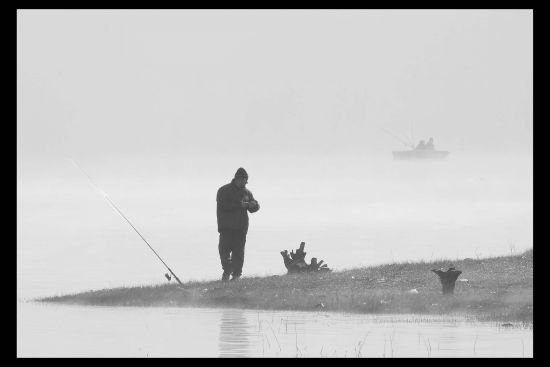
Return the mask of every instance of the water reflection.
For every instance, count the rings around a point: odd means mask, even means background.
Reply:
[[[25,303],[19,302],[17,316],[17,355],[21,357],[533,357],[533,330],[517,327],[501,328],[492,323],[475,323],[459,319],[422,315],[363,315],[323,312],[305,312],[226,309],[111,307],[90,307]]]
[[[251,327],[243,310],[239,309],[224,309],[221,313],[219,340],[219,357],[246,357],[250,356],[251,342],[250,344]]]

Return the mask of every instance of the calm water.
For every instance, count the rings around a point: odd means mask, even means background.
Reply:
[[[517,327],[503,327],[493,323],[473,323],[463,320],[429,316],[397,315],[373,316],[332,313],[261,311],[234,309],[154,308],[85,307],[81,306],[49,305],[18,302],[17,353],[20,357],[260,357],[524,357],[533,357],[533,330]]]

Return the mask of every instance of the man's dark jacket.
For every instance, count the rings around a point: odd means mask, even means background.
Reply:
[[[252,208],[241,208],[241,201],[247,201],[255,200],[251,192],[245,188],[239,188],[232,179],[231,183],[225,185],[218,189],[217,196],[217,214],[218,232],[221,232],[225,230],[238,230],[244,233],[247,233],[249,224],[248,212],[253,213],[259,210],[259,204]]]

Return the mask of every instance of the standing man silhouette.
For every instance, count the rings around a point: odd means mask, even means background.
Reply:
[[[221,263],[223,270],[222,281],[227,281],[232,274],[232,280],[236,280],[240,278],[244,261],[244,251],[249,222],[248,212],[253,213],[259,211],[259,204],[254,198],[251,192],[245,187],[248,182],[248,175],[244,168],[240,167],[231,182],[219,188],[217,192],[217,220],[219,236],[219,252]]]

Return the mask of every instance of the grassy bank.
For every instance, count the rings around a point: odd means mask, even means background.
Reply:
[[[57,302],[87,305],[120,306],[153,306],[240,307],[254,309],[342,311],[364,313],[410,313],[452,315],[461,314],[470,316],[483,321],[519,321],[532,324],[533,316],[533,249],[517,255],[476,259],[446,260],[427,262],[405,262],[326,273],[243,278],[237,282],[188,282],[182,287],[172,284],[138,287],[108,289],[39,299],[44,302]],[[454,295],[442,296],[440,280],[430,269],[448,267],[452,265],[463,272],[456,283]]]

